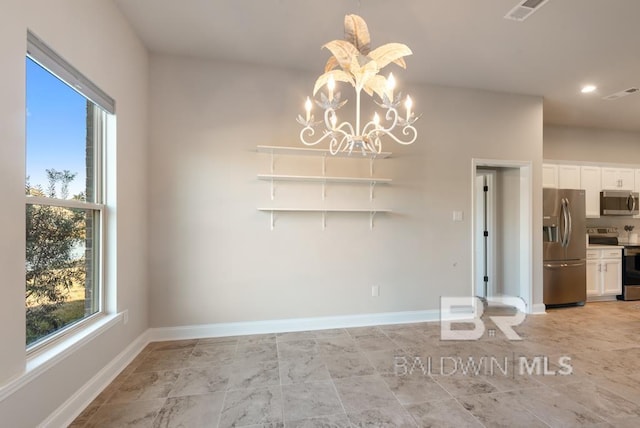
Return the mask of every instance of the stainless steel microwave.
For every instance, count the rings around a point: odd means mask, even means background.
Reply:
[[[638,200],[639,192],[619,191],[602,191],[600,194],[600,213],[604,216],[631,216],[639,214]]]

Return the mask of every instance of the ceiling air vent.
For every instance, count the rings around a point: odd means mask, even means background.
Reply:
[[[614,100],[637,92],[640,91],[640,89],[636,87],[632,87],[627,89],[611,94],[602,98],[605,100]]]
[[[524,0],[520,2],[513,8],[503,18],[518,21],[523,21],[532,15],[536,11],[541,8],[541,7],[550,0]]]

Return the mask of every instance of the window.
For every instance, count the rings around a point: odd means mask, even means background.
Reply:
[[[102,311],[102,238],[104,231],[104,170],[102,162],[107,117],[115,111],[113,101],[36,37],[29,32],[26,62],[26,215],[26,342],[28,349],[33,349]]]

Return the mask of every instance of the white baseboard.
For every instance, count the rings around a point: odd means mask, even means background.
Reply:
[[[127,367],[149,342],[149,330],[147,330],[126,348],[82,387],[77,391],[57,409],[44,420],[38,427],[42,428],[69,426],[79,414],[111,383],[122,370]]]
[[[413,311],[325,317],[289,319],[210,324],[174,327],[156,328],[149,329],[150,341],[160,341],[232,336],[241,335],[277,333],[316,330],[396,324],[439,321],[440,315],[439,310],[426,310],[422,311]]]
[[[543,303],[540,303],[532,305],[532,310],[531,314],[536,315],[546,314],[546,305]]]

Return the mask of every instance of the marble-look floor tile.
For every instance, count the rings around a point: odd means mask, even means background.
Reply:
[[[640,417],[633,417],[635,418],[623,419],[619,419],[615,421],[615,425],[611,425],[612,427],[619,428],[636,428],[640,426]]]
[[[359,353],[360,351],[356,344],[355,340],[350,337],[346,337],[340,336],[340,337],[320,339],[316,339],[318,351],[324,356],[328,356],[336,354],[349,353]]]
[[[221,428],[236,427],[251,425],[275,424],[283,422],[282,415],[283,415],[282,396],[280,387],[271,387],[267,388],[254,388],[230,391],[226,393],[223,409],[221,415],[219,426]]]
[[[296,383],[327,380],[331,378],[330,374],[326,365],[320,356],[312,354],[306,354],[293,359],[283,359],[279,360],[280,378],[282,385]]]
[[[472,428],[481,428],[484,426],[476,419],[454,399],[446,399],[444,400],[434,401],[406,406],[407,411],[409,412],[417,423],[419,427],[448,428],[461,428],[465,427]]]
[[[271,386],[280,384],[279,371],[279,364],[277,360],[253,363],[237,362],[230,366],[231,375],[227,387],[229,389],[253,388]]]
[[[303,357],[309,354],[318,354],[318,349],[316,341],[313,339],[307,339],[303,340],[297,340],[281,342],[277,344],[277,353],[279,359],[292,359],[300,356]]]
[[[384,407],[348,413],[348,417],[353,427],[361,428],[416,428],[418,426],[413,418],[404,408],[399,405]]]
[[[639,406],[612,392],[591,382],[578,382],[580,383],[568,384],[554,387],[554,390],[566,396],[571,397],[572,400],[592,411],[600,417],[610,422],[613,422],[619,419],[627,419],[636,417],[640,417],[640,406]]]
[[[340,354],[333,354],[329,356],[323,356],[322,359],[326,365],[329,372],[332,378],[337,379],[358,376],[371,375],[375,373],[375,369],[363,353],[342,353]]]
[[[217,345],[225,344],[228,345],[234,345],[238,343],[240,339],[240,336],[224,336],[222,337],[217,337],[205,338],[199,339],[197,344],[202,346]]]
[[[142,362],[137,366],[134,373],[169,370],[182,368],[192,352],[191,348],[186,349],[173,349],[167,350],[149,351]]]
[[[299,332],[286,332],[277,334],[277,342],[282,342],[294,340],[307,340],[316,338],[314,331],[301,331]]]
[[[133,373],[126,381],[110,398],[108,403],[123,403],[132,402],[140,400],[148,400],[167,397],[180,375],[180,371],[176,370],[170,371]]]
[[[445,390],[428,375],[418,374],[400,376],[395,374],[382,374],[381,377],[387,384],[392,392],[401,404],[405,405],[441,399],[450,396]]]
[[[238,337],[238,345],[247,344],[271,344],[276,343],[276,334],[258,334],[254,335],[250,335],[242,336]]]
[[[293,421],[287,421],[286,428],[352,428],[346,414],[340,414],[338,415],[326,416]]]
[[[548,387],[541,387],[509,392],[504,393],[504,397],[515,405],[522,406],[545,423],[551,426],[572,426],[593,425],[606,422],[599,416],[574,401],[570,398]]]
[[[632,375],[630,376],[617,376],[605,377],[595,376],[590,378],[591,381],[615,394],[625,398],[627,400],[632,402],[637,405],[640,405],[640,375]]]
[[[456,397],[468,395],[483,394],[498,392],[498,388],[491,384],[487,378],[483,376],[433,376],[434,380],[445,390],[453,396]]]
[[[92,416],[93,417],[95,415],[102,405],[104,403],[98,403],[94,401],[82,411],[68,428],[80,428],[85,426]]]
[[[381,377],[376,374],[371,376],[364,376],[352,377],[341,379],[335,379],[334,382],[342,403],[347,413],[382,407],[387,407],[399,404],[397,400],[387,385]]]
[[[170,350],[179,350],[181,349],[185,350],[190,349],[192,350],[198,342],[198,339],[191,339],[189,340],[180,340],[157,342],[153,342],[148,345],[148,349],[153,351]]]
[[[314,337],[317,339],[336,338],[341,337],[346,338],[350,338],[348,332],[344,329],[326,329],[324,330],[319,330],[313,331]]]
[[[112,404],[105,404],[90,418],[86,426],[88,428],[148,428],[152,427],[153,422],[164,403],[166,399],[155,399],[157,400],[130,402],[132,403]]]
[[[388,334],[389,338],[400,348],[406,351],[410,349],[427,348],[432,348],[440,346],[440,338],[430,337],[419,332],[413,332],[409,333],[405,332],[393,332]]]
[[[167,399],[160,411],[153,424],[153,428],[171,428],[176,427],[205,428],[217,426],[224,399],[225,392],[216,392],[218,393],[190,396],[185,396]]]
[[[206,394],[226,390],[231,374],[231,366],[214,366],[212,367],[197,367],[184,369],[182,370],[169,395],[171,397],[185,396],[189,395]]]
[[[277,343],[248,343],[238,345],[235,363],[251,364],[256,363],[262,363],[277,360],[278,358]]]
[[[285,421],[292,420],[299,420],[313,417],[334,415],[344,411],[332,381],[323,381],[317,382],[302,383],[282,386],[284,417]]]
[[[393,348],[389,349],[376,351],[364,352],[365,356],[373,366],[379,373],[396,373],[399,360],[398,357],[404,355],[404,351],[402,349]]]
[[[458,400],[462,406],[480,421],[484,425],[488,427],[500,427],[509,428],[518,426],[525,427],[546,427],[548,426],[522,406],[517,406],[502,393],[494,393],[460,397]]]
[[[198,344],[186,361],[186,366],[194,367],[224,365],[230,364],[236,360],[237,344],[229,343],[221,343],[217,344]]]
[[[365,352],[381,351],[386,350],[392,350],[397,348],[397,345],[392,340],[385,336],[363,336],[355,339],[357,347],[361,350]]]
[[[348,328],[346,329],[348,333],[352,338],[356,339],[361,337],[372,336],[376,336],[380,337],[385,336],[383,332],[379,327],[375,326],[371,326],[369,327],[360,327]]]

